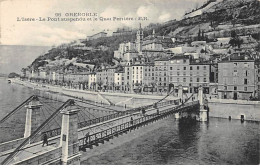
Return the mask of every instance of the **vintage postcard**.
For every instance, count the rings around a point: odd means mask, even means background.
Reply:
[[[0,0],[0,165],[7,165],[259,165],[260,155],[260,109],[260,0],[255,0]]]

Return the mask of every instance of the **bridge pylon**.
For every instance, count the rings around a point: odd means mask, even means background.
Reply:
[[[183,87],[184,86],[180,85],[178,87],[178,98],[182,100],[183,102]]]
[[[201,85],[198,90],[198,98],[200,107],[199,110],[199,115],[198,120],[202,122],[208,121],[208,112],[206,108],[205,110],[206,105],[205,107],[203,96],[204,98],[203,93],[203,88]]]
[[[42,118],[40,113],[40,109],[42,105],[43,104],[40,104],[39,98],[36,96],[34,96],[30,102],[25,107],[27,108],[26,115],[25,130],[24,134],[24,138],[26,138],[30,136],[32,132],[34,132],[42,123]]]
[[[62,117],[62,123],[60,141],[60,145],[62,148],[61,164],[66,165],[71,165],[69,164],[78,165],[80,164],[80,155],[81,155],[79,151],[78,131],[78,117],[77,115],[80,110],[78,107],[74,106],[74,100],[71,100],[71,104],[61,111]]]

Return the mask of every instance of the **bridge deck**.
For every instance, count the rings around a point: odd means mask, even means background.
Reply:
[[[178,111],[177,105],[161,102],[161,107],[159,109],[160,114],[157,114],[157,109],[151,108],[147,110],[145,115],[141,115],[141,111],[128,114],[126,113],[117,117],[109,119],[105,121],[101,120],[97,123],[86,126],[78,130],[78,137],[80,145],[80,149],[83,149],[92,145],[96,145],[99,143],[104,143],[104,140],[110,139],[114,136],[122,133],[136,128],[147,124],[148,122],[152,122],[164,117],[168,115],[173,113],[174,110]],[[60,133],[56,131],[55,137],[49,138],[49,146],[42,147],[42,141],[24,146],[16,155],[11,161],[10,164],[14,164],[33,157],[41,156],[42,154],[59,148],[60,138]],[[10,153],[14,151],[13,149],[0,153],[0,161],[2,162]],[[85,138],[86,133],[90,133],[89,141],[87,145]],[[185,105],[181,108],[185,108],[189,106],[192,106],[198,102],[196,101],[191,104]],[[131,116],[134,119],[131,123]]]

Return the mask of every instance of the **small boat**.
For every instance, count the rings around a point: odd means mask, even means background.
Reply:
[[[9,78],[8,83],[11,83],[11,80]]]

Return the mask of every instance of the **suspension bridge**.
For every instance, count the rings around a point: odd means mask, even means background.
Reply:
[[[135,108],[122,110],[118,110],[113,103],[108,100],[110,105],[98,104],[79,99],[70,99],[63,101],[47,97],[33,95],[0,120],[1,135],[6,135],[0,142],[0,160],[1,164],[23,165],[36,164],[42,165],[53,164],[80,164],[80,159],[81,155],[87,148],[91,149],[96,146],[101,145],[106,145],[106,141],[109,141],[118,136],[153,123],[157,121],[173,115],[176,119],[190,117],[200,121],[208,121],[208,112],[202,87],[200,87],[197,95],[192,95],[183,99],[183,89],[179,85],[178,96],[177,100],[166,100],[170,93],[160,100],[152,104]],[[43,137],[47,135],[48,140],[48,144],[43,144]]]

